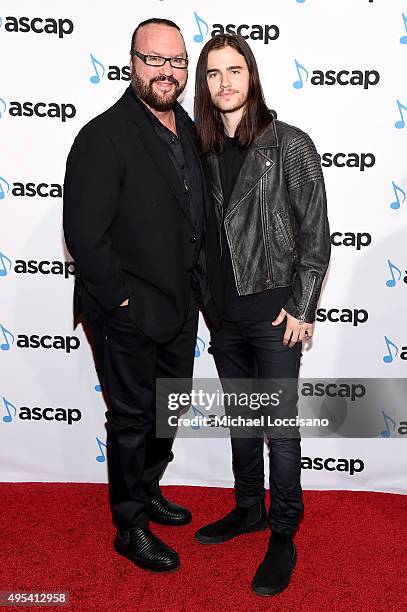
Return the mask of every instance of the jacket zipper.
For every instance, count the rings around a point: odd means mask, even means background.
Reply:
[[[226,223],[225,225],[225,233],[229,248],[230,257],[232,265],[235,282],[236,288],[238,295],[241,295],[240,285],[238,284],[236,272],[235,265],[232,253],[231,242],[230,242],[227,230]],[[224,222],[224,224],[226,220],[225,218]]]
[[[273,280],[272,278],[271,261],[268,236],[266,231],[267,227],[267,218],[265,214],[264,208],[265,200],[265,187],[263,177],[261,179],[262,190],[261,207],[261,215],[263,236],[264,244],[266,255],[266,259],[268,279],[268,286],[271,287]]]
[[[280,226],[282,230],[286,240],[287,244],[288,247],[291,252],[294,253],[294,246],[292,241],[290,238],[284,223],[278,211],[276,211],[276,216],[278,217],[280,224]]]
[[[312,274],[312,280],[310,284],[310,288],[308,298],[306,303],[303,309],[303,311],[300,317],[299,318],[300,321],[304,322],[305,320],[305,316],[308,309],[309,305],[313,292],[314,286],[315,286],[316,278],[314,274]]]
[[[220,226],[218,223],[218,235],[219,241],[220,255],[219,259],[222,259],[222,240],[221,235],[222,227],[222,223],[224,223],[224,220],[222,220],[223,216],[223,208],[221,199],[214,193],[213,195],[219,204],[218,208],[220,208],[220,210],[221,214],[219,215],[221,219],[221,221]]]

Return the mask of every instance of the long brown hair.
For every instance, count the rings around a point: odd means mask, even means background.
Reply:
[[[219,110],[212,103],[207,82],[207,68],[209,52],[215,49],[220,49],[226,46],[230,46],[243,56],[246,61],[250,75],[248,97],[244,112],[235,134],[240,147],[245,148],[251,144],[256,136],[264,130],[270,122],[272,115],[266,104],[260,80],[257,64],[251,48],[242,36],[235,34],[221,34],[213,37],[204,46],[199,57],[196,70],[194,113],[194,117],[200,143],[201,153],[219,153],[223,150],[224,132]]]

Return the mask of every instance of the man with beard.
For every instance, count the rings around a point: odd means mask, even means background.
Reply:
[[[113,520],[117,528],[114,544],[117,551],[140,567],[158,572],[173,571],[179,566],[179,555],[149,530],[149,520],[166,525],[183,525],[191,522],[191,512],[170,502],[160,493],[159,478],[172,457],[172,432],[166,437],[156,436],[156,378],[191,380],[192,375],[198,316],[197,302],[206,299],[202,269],[202,245],[205,215],[204,179],[196,150],[193,123],[177,101],[186,84],[188,59],[182,35],[176,23],[163,19],[150,19],[139,24],[133,35],[131,45],[131,85],[117,103],[86,125],[77,136],[68,157],[64,189],[64,229],[67,246],[76,263],[78,273],[75,288],[75,317],[82,313],[90,332],[96,363],[108,404],[106,415],[109,491]]]
[[[223,386],[235,385],[235,379],[245,379],[252,387],[279,392],[279,402],[266,410],[266,416],[284,422],[297,422],[297,382],[303,341],[311,338],[316,308],[330,256],[330,239],[324,183],[317,151],[309,136],[301,130],[277,120],[276,113],[267,108],[254,55],[246,41],[239,35],[218,35],[207,42],[199,57],[196,76],[195,119],[202,150],[207,156],[216,207],[208,221],[207,242],[208,278],[222,319],[220,329],[211,334],[211,348]],[[231,431],[236,506],[225,516],[197,531],[196,538],[201,544],[217,544],[246,533],[265,530],[269,521],[272,529],[267,551],[253,578],[252,587],[256,594],[266,596],[278,593],[288,586],[296,561],[296,553],[293,538],[303,512],[302,492],[300,483],[301,455],[299,432],[295,427],[266,428],[256,431]],[[264,482],[263,433],[267,435],[270,454],[270,511],[266,511]],[[219,241],[222,248],[221,260],[217,253]]]

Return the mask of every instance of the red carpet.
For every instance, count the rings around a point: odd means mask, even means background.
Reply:
[[[154,611],[211,611],[226,610],[241,611],[262,610],[314,612],[399,611],[407,609],[407,496],[378,493],[352,492],[304,492],[306,513],[296,538],[298,562],[290,588],[273,598],[260,598],[250,592],[251,577],[264,554],[269,532],[247,535],[220,545],[204,547],[193,540],[193,533],[200,526],[218,517],[233,505],[232,490],[191,487],[164,487],[165,494],[172,500],[188,506],[194,512],[192,525],[178,528],[154,526],[156,532],[181,554],[181,568],[174,574],[158,575],[140,570],[114,552],[110,545],[115,531],[110,522],[106,486],[87,484],[4,484],[0,486],[0,505],[2,516],[0,527],[1,543],[0,590],[70,591],[70,605],[64,608],[47,606],[47,610]]]

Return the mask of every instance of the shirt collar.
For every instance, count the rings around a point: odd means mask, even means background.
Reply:
[[[131,85],[129,87],[129,91],[131,95],[137,102],[141,108],[142,108],[151,124],[160,127],[165,127],[158,118],[139,97],[136,93]],[[181,132],[184,126],[186,119],[187,114],[178,102],[176,102],[173,108],[178,133]]]

